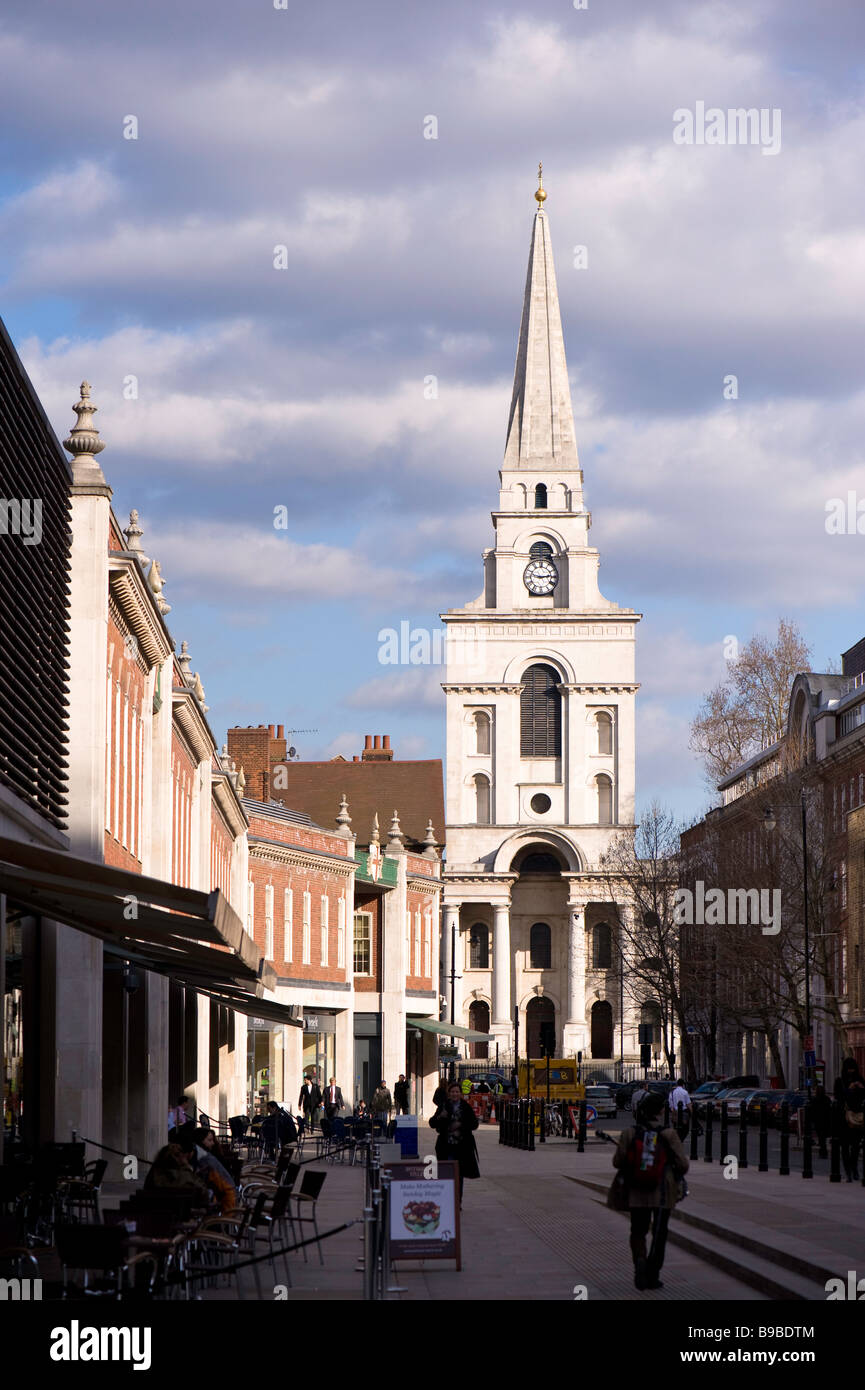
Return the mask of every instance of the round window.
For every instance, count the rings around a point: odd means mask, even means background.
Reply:
[[[551,801],[548,795],[540,793],[533,796],[530,803],[531,808],[535,813],[542,814],[548,812],[551,806]]]

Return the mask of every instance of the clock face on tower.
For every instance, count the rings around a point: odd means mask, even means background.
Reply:
[[[535,595],[547,595],[552,593],[558,580],[558,571],[551,560],[545,558],[531,560],[524,572],[524,583],[529,592]]]

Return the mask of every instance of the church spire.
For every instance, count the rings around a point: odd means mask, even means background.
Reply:
[[[530,249],[504,461],[505,469],[556,467],[560,469],[579,469],[569,384],[548,220],[544,205],[547,195],[542,182],[542,168],[539,164],[536,212]]]

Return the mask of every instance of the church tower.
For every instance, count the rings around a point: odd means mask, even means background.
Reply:
[[[520,1054],[617,1059],[621,1043],[615,913],[596,869],[613,833],[634,823],[635,628],[641,614],[604,598],[598,589],[599,552],[589,544],[590,516],[583,493],[548,220],[540,170],[497,511],[493,511],[494,546],[484,552],[484,588],[477,599],[441,615],[446,626],[447,778],[447,863],[444,877],[443,988],[450,1005],[452,949],[456,951],[454,1021],[493,1034],[504,1056],[512,1050],[517,1016]],[[625,1018],[624,1052],[631,1058],[637,1051],[633,1020]]]

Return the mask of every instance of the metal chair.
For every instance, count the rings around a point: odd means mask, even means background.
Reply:
[[[317,1224],[316,1209],[319,1196],[327,1175],[326,1171],[315,1171],[307,1170],[303,1176],[299,1190],[291,1193],[291,1198],[296,1205],[293,1221],[297,1221],[302,1235],[304,1224],[312,1224],[315,1240],[318,1247],[320,1263],[324,1264]],[[303,1260],[307,1260],[306,1245],[303,1249]],[[301,1215],[301,1211],[308,1211],[309,1215]]]
[[[88,1221],[92,1217],[96,1224],[101,1222],[99,1203],[102,1182],[108,1167],[108,1160],[100,1159],[86,1164],[83,1178],[71,1178],[61,1184],[59,1191],[64,1220]]]
[[[62,1268],[63,1298],[69,1298],[69,1269],[84,1272],[83,1294],[119,1299],[129,1292],[128,1279],[131,1271],[144,1264],[149,1264],[151,1268],[143,1293],[152,1294],[157,1268],[157,1260],[151,1252],[142,1251],[130,1256],[128,1252],[128,1234],[123,1226],[58,1224],[55,1232],[56,1244]],[[95,1282],[91,1287],[91,1274]]]

